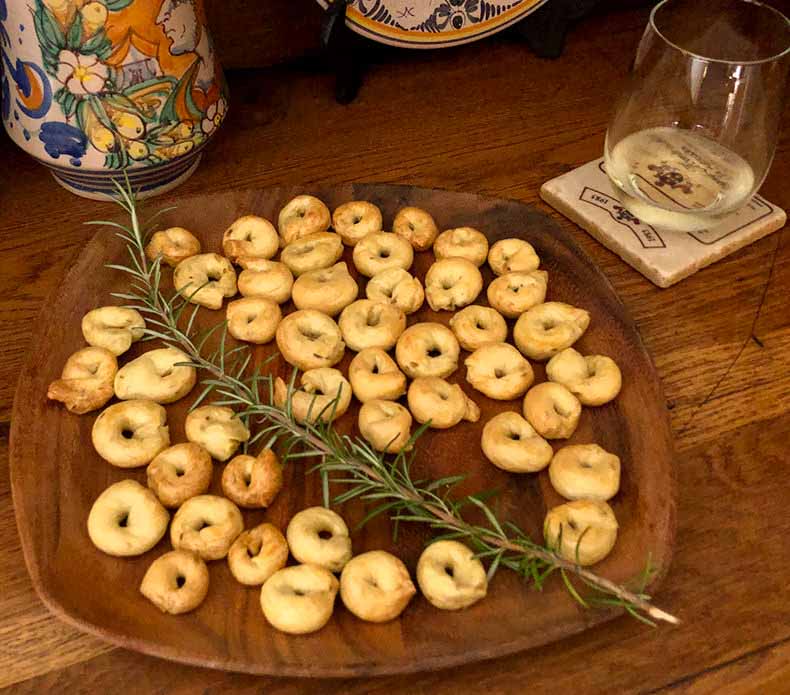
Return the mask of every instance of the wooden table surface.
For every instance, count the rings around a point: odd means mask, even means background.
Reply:
[[[0,466],[0,684],[21,692],[165,692],[370,693],[646,692],[741,693],[790,692],[790,528],[787,447],[790,440],[790,233],[783,229],[667,290],[660,290],[538,200],[540,183],[600,155],[611,105],[622,84],[647,15],[641,11],[628,11],[583,22],[571,36],[564,56],[556,62],[539,61],[517,43],[503,39],[441,53],[401,53],[371,69],[357,102],[344,108],[332,102],[332,75],[294,67],[231,75],[233,106],[225,126],[195,175],[179,193],[279,184],[358,181],[390,181],[485,193],[535,203],[565,226],[608,276],[637,323],[662,377],[676,441],[679,495],[676,555],[656,602],[683,619],[681,626],[651,629],[626,618],[544,648],[444,672],[356,681],[259,678],[185,667],[113,648],[54,619],[36,597],[25,569],[14,520],[7,471],[8,428],[16,376],[28,350],[46,350],[29,341],[35,320],[48,320],[44,303],[93,231],[80,223],[107,213],[109,205],[87,202],[66,193],[4,137],[0,139]],[[775,203],[790,208],[790,119],[784,117],[785,132],[762,194]]]

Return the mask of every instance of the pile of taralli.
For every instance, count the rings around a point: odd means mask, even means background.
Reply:
[[[283,358],[302,373],[292,387],[278,377],[273,388],[275,405],[289,404],[296,422],[343,417],[355,396],[360,403],[357,428],[375,450],[395,454],[410,442],[413,420],[439,430],[481,418],[479,406],[461,387],[446,380],[458,368],[461,349],[468,351],[466,379],[471,388],[499,402],[521,399],[523,407],[493,416],[482,429],[481,449],[493,465],[513,473],[534,473],[547,467],[551,484],[568,502],[548,511],[543,529],[547,544],[568,561],[588,566],[602,560],[613,548],[619,526],[608,503],[620,486],[620,460],[596,444],[566,445],[555,452],[547,440],[570,438],[576,429],[583,406],[600,406],[617,397],[621,387],[620,369],[609,356],[579,354],[572,346],[587,329],[591,317],[585,310],[546,298],[550,280],[531,244],[519,238],[504,239],[490,246],[484,234],[468,226],[440,232],[429,212],[410,206],[399,211],[387,233],[378,206],[360,200],[343,204],[333,213],[317,198],[301,194],[282,208],[277,225],[252,214],[236,220],[222,235],[222,253],[203,253],[197,237],[179,226],[153,233],[146,248],[147,256],[173,268],[173,285],[189,302],[225,312],[229,334],[254,345],[274,341]],[[192,408],[185,421],[185,442],[171,443],[165,405],[186,397],[197,383],[187,354],[173,347],[151,349],[120,367],[117,359],[144,335],[145,321],[135,309],[104,305],[85,314],[81,325],[88,346],[71,355],[47,396],[79,414],[103,409],[93,424],[92,441],[97,453],[114,467],[147,467],[147,487],[131,479],[112,484],[95,500],[86,523],[90,539],[99,550],[119,558],[144,554],[168,533],[173,549],[152,561],[139,590],[163,612],[181,614],[199,606],[209,590],[208,562],[226,559],[232,575],[244,586],[260,586],[260,604],[266,620],[278,630],[299,635],[321,629],[331,617],[338,591],[346,608],[364,621],[382,622],[398,617],[417,591],[402,560],[379,549],[354,556],[347,523],[335,512],[318,506],[296,513],[284,532],[267,522],[245,530],[241,509],[268,508],[283,486],[282,466],[274,450],[238,454],[252,436],[246,425],[229,407],[207,404]],[[416,567],[416,581],[428,602],[451,611],[469,606],[487,595],[486,569],[468,546],[444,539],[426,546]],[[407,321],[426,301],[434,311],[453,312],[448,324]],[[422,280],[409,273],[415,254],[432,249],[436,259]],[[344,246],[353,247],[353,266],[366,279],[365,299],[342,257]],[[216,462],[226,462],[220,478],[224,496],[208,494]],[[535,384],[531,361],[547,361],[547,382]],[[336,368],[347,348],[356,352],[346,375]],[[486,287],[479,268],[487,261],[497,278]],[[284,316],[281,306],[291,299],[296,310]],[[511,345],[506,319],[515,319]],[[489,307],[474,303],[484,291]]]

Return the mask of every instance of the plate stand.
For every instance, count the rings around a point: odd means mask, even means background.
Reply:
[[[379,58],[386,51],[403,50],[383,46],[361,36],[349,29],[345,22],[346,10],[350,0],[334,0],[325,12],[320,31],[321,48],[335,74],[335,100],[341,104],[351,103],[356,97],[361,87],[366,69],[374,57]],[[555,59],[562,54],[567,33],[573,23],[590,13],[599,0],[548,0],[542,6],[504,32],[524,41],[531,51],[540,58]]]

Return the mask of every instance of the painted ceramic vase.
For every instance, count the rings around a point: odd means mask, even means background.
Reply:
[[[203,148],[222,121],[227,109],[226,87],[207,27],[202,0],[0,0],[0,114],[10,138],[50,169],[58,182],[70,191],[89,198],[103,198],[114,191],[112,180],[126,170],[133,186],[142,198],[164,192],[184,181],[197,168]]]

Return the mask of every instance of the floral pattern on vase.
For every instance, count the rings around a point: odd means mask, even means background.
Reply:
[[[8,133],[21,146],[53,169],[59,181],[80,194],[112,192],[111,176],[125,169],[144,192],[157,192],[189,174],[196,165],[203,145],[224,119],[227,108],[226,90],[220,66],[215,58],[201,0],[34,0],[30,6],[23,0],[0,0],[0,49],[3,63],[2,92],[5,97],[2,116]]]

